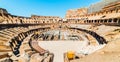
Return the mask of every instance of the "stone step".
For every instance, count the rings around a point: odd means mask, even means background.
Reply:
[[[10,46],[0,45],[0,50],[11,50]]]
[[[6,58],[10,56],[6,53],[7,54],[4,54],[0,55],[0,59]]]

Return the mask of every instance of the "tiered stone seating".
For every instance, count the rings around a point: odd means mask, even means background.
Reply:
[[[4,54],[0,54],[0,62],[11,62],[13,61],[9,58],[10,56],[6,53],[2,53]]]
[[[39,21],[41,20],[37,18],[36,19],[31,17],[24,17],[12,15],[6,12],[0,12],[0,23],[1,25],[5,25],[4,29],[2,29],[0,30],[0,62],[2,62],[2,61],[4,62],[4,60],[7,60],[2,57],[3,56],[4,56],[4,54],[3,53],[5,53],[5,56],[5,57],[9,57],[9,52],[10,53],[14,53],[13,54],[18,57],[21,55],[18,53],[22,52],[20,50],[21,45],[23,45],[23,42],[25,38],[31,34],[33,34],[37,31],[42,30],[40,31],[44,30],[45,32],[45,29],[38,29],[41,28],[47,28],[50,26],[46,26],[48,25],[42,27],[41,25],[38,25],[38,23],[43,23],[43,20]],[[25,52],[30,56],[35,53],[37,53],[29,48],[24,50],[26,51]],[[30,23],[30,26],[27,26],[27,27],[23,25],[29,25]],[[8,28],[7,28],[10,24],[11,26]],[[35,47],[39,47],[37,46],[34,44]],[[34,25],[34,26],[31,25],[35,24]],[[42,50],[41,53],[43,53]],[[43,35],[42,38],[44,37]],[[2,56],[1,54],[3,54]],[[6,55],[7,53],[8,55]],[[29,46],[29,43],[28,44]]]
[[[19,57],[20,55],[20,47],[22,44],[24,39],[31,34],[32,34],[37,31],[39,31],[35,29],[44,28],[44,27],[39,26],[35,26],[31,27],[33,26],[26,28],[28,27],[17,27],[11,28],[0,30],[0,52],[1,54],[5,53],[9,54],[9,52],[14,54],[15,56]],[[30,56],[36,52],[32,50],[30,50],[24,49],[27,50],[26,53],[27,54]],[[2,59],[1,57],[0,61],[3,61],[7,59],[8,58],[4,59],[5,58]],[[41,31],[43,30],[41,29],[40,29]]]

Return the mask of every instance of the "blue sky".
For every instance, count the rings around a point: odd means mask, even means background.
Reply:
[[[66,11],[70,9],[74,9],[84,7],[88,7],[90,4],[95,3],[101,0],[0,0],[0,7],[3,8],[7,9],[8,12],[14,15],[25,16],[30,17],[32,13],[33,14],[37,15],[50,16],[57,16],[64,17],[66,13]]]

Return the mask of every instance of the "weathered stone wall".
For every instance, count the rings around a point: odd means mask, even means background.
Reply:
[[[44,23],[54,23],[58,22],[61,18],[57,16],[44,16],[32,15],[31,17],[32,19],[36,19],[41,22]]]
[[[0,24],[33,24],[46,23],[55,23],[60,22],[58,21],[62,18],[55,16],[36,16],[26,17],[13,15],[9,14],[6,9],[0,8]]]
[[[102,10],[103,7],[113,2],[117,2],[120,1],[120,0],[102,0],[101,2],[95,3],[89,6],[88,9],[88,13],[98,12],[98,11]]]
[[[67,11],[66,16],[67,19],[72,18],[77,18],[81,16],[82,15],[84,15],[88,13],[88,12],[87,8],[80,8],[78,9],[72,9]]]
[[[94,8],[91,9],[95,11],[97,8],[97,10],[101,8],[102,9],[96,12],[93,12],[89,14],[82,15],[78,17],[70,17],[66,18],[68,23],[77,23],[92,24],[100,24],[115,25],[120,25],[120,6],[119,8],[120,4],[120,1],[118,0],[111,1],[107,0],[101,0],[103,1],[95,4],[99,4],[98,5],[94,5]],[[102,5],[99,7],[97,6]],[[103,2],[103,4],[101,3]],[[107,3],[104,3],[105,2]],[[108,4],[109,3],[111,4]]]
[[[7,10],[2,8],[0,8],[0,13],[4,13],[8,14]]]

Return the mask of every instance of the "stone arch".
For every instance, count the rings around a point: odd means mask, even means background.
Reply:
[[[21,24],[23,24],[23,21],[20,19],[19,19]]]
[[[116,18],[114,18],[113,21],[115,23],[117,23],[118,19]]]
[[[86,21],[85,19],[83,23],[87,23],[87,19]]]
[[[69,29],[74,29],[82,31],[91,35],[97,40],[99,44],[106,44],[107,42],[103,37],[99,35],[95,32],[84,29],[78,28],[71,28]]]
[[[97,23],[97,20],[94,20],[95,23]]]
[[[108,19],[108,23],[111,23],[113,21],[110,17],[110,19]]]
[[[97,24],[101,23],[100,22],[100,20],[97,20]]]
[[[9,24],[9,22],[10,21],[6,20],[6,23]]]
[[[91,20],[89,20],[88,23],[91,23]]]
[[[94,20],[92,20],[92,23],[94,23]]]
[[[107,19],[106,20],[105,18],[104,23],[107,23]]]
[[[103,21],[101,18],[100,23],[104,23],[104,19]]]

